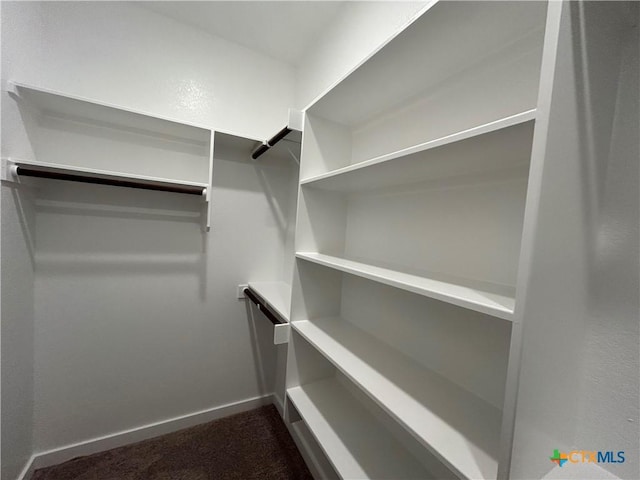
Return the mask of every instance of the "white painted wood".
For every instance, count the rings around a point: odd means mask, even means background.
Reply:
[[[337,480],[340,478],[320,448],[306,425],[302,420],[299,419],[292,423],[287,423],[287,426],[292,436],[312,475],[315,480]],[[287,402],[290,407],[291,402]]]
[[[304,114],[302,110],[293,109],[289,108],[288,117],[287,127],[293,130],[302,131],[304,127]]]
[[[337,472],[345,479],[385,478],[404,479],[428,478],[428,474],[422,467],[384,427],[354,398],[333,378],[287,389],[287,396],[291,400]]]
[[[274,325],[274,330],[273,341],[274,345],[280,345],[288,343],[290,336],[290,328],[289,324],[282,324],[278,325]]]
[[[24,124],[33,146],[35,160],[45,163],[63,164],[83,168],[112,171],[117,173],[159,177],[210,184],[212,171],[211,148],[212,131],[203,127],[180,123],[60,92],[15,83],[17,94],[13,96],[21,112]]]
[[[291,302],[291,286],[285,282],[279,281],[274,281],[272,282],[249,282],[249,286],[276,312],[285,320],[289,322],[289,317]]]
[[[373,336],[391,348],[410,358],[423,367],[440,375],[500,409],[503,404],[504,386],[512,322],[500,320],[493,316],[458,307],[454,305],[376,282],[309,263],[313,267],[330,271],[342,276],[342,293],[339,313],[327,315],[347,319],[349,323]],[[323,315],[306,317],[312,321]],[[318,297],[323,297],[323,292],[317,292]]]
[[[300,183],[305,186],[343,192],[356,192],[374,190],[379,188],[431,180],[440,180],[447,177],[481,173],[524,165],[528,166],[531,146],[531,139],[536,110],[530,110],[518,114],[417,145],[315,176],[302,179]]]
[[[215,138],[215,131],[211,130],[210,132],[209,147],[209,166],[207,180],[208,187],[206,191],[207,210],[206,215],[206,225],[205,227],[206,231],[210,231],[212,219],[212,206],[211,199],[212,195],[213,175],[214,158]]]
[[[314,113],[346,125],[352,125],[379,112],[388,110],[401,101],[414,98],[430,86],[437,85],[452,75],[459,75],[469,67],[497,52],[503,55],[519,40],[534,32],[538,32],[544,27],[543,18],[545,6],[543,2],[530,2],[524,6],[519,2],[502,2],[493,5],[489,2],[445,2],[436,3],[391,42],[309,108]],[[412,72],[405,76],[400,72]]]
[[[321,142],[321,148],[305,148],[310,159],[302,165],[303,178],[319,174],[405,149],[520,113],[535,108],[544,26],[545,2],[437,2],[380,51],[307,109],[309,136],[319,139],[333,130],[343,129],[348,145],[346,151],[337,156],[329,142]],[[465,40],[473,37],[473,43]]]
[[[162,116],[154,115],[126,107],[79,96],[51,89],[26,84],[21,82],[10,81],[12,91],[44,113],[63,115],[81,119],[89,119],[110,124],[133,128],[152,134],[159,134],[183,140],[189,140],[201,143],[208,143],[211,129],[205,126],[187,122],[178,121]]]
[[[548,6],[544,48],[541,64],[541,73],[538,100],[538,116],[532,146],[532,159],[527,191],[527,201],[523,218],[523,229],[521,250],[518,262],[518,273],[516,295],[517,307],[514,312],[514,321],[509,351],[507,377],[505,385],[498,479],[508,479],[511,466],[514,430],[517,402],[517,393],[521,364],[523,327],[522,320],[532,265],[532,256],[534,237],[537,226],[537,218],[539,214],[539,204],[542,193],[542,168],[544,164],[544,151],[549,128],[549,114],[558,46],[562,2],[552,2]]]
[[[354,383],[397,420],[458,477],[496,479],[509,337],[516,303],[515,293],[537,101],[547,2],[430,2],[417,20],[306,109],[296,236],[297,267],[293,283],[292,316],[294,332],[289,386],[304,386],[302,378],[322,368],[298,339],[300,333]],[[494,346],[489,350],[470,348],[463,356],[483,371],[484,386],[468,379],[473,374],[436,342],[439,335],[449,348],[464,347],[472,336],[480,343]],[[420,388],[431,382],[422,400],[424,413],[398,401],[398,390]],[[444,412],[458,401],[466,413],[460,422],[443,421],[431,402],[440,403]],[[433,337],[429,354],[422,354],[408,335]],[[333,313],[354,322],[317,320]],[[433,418],[446,424],[421,430]],[[387,375],[371,373],[371,362]],[[405,337],[392,330],[407,330]],[[406,297],[417,293],[421,301]]]
[[[475,287],[443,281],[425,276],[420,276],[400,271],[338,257],[310,252],[296,252],[297,258],[335,269],[375,281],[459,306],[507,320],[512,320],[514,301],[513,297],[506,295],[504,286],[496,285],[482,284]],[[468,283],[472,282],[464,280]]]
[[[317,349],[375,402],[407,429],[419,441],[461,478],[495,478],[497,473],[497,453],[501,414],[499,410],[442,377],[419,366],[399,352],[340,319],[324,319],[311,321],[296,321],[292,323],[293,328]]]
[[[553,2],[553,46],[545,56],[544,75],[540,98],[541,129],[534,139],[531,208],[527,207],[526,235],[528,244],[523,245],[523,282],[519,285],[517,313],[522,322],[520,380],[513,387],[517,392],[512,450],[513,459],[507,474],[512,478],[639,478],[640,470],[638,423],[640,419],[640,324],[638,320],[640,281],[640,161],[639,65],[640,51],[640,5],[636,2],[562,2]],[[552,448],[567,452],[575,449],[625,451],[625,463],[599,463],[605,471],[582,464],[554,468],[548,457]]]
[[[301,154],[304,160],[301,164],[301,178],[308,178],[349,165],[352,147],[350,130],[343,125],[312,114],[306,110],[303,134],[304,138]]]

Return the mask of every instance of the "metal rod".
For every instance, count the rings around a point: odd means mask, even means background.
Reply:
[[[251,155],[253,159],[257,159],[259,157],[267,151],[277,143],[284,138],[294,130],[287,127],[285,127],[278,132],[270,139],[266,142],[262,144],[253,151]]]
[[[259,146],[252,152],[251,157],[254,159],[256,159],[269,150],[270,146],[265,143],[264,143]]]
[[[270,147],[274,146],[277,143],[289,134],[289,133],[293,130],[287,127],[285,127],[282,129],[277,133],[267,142]]]
[[[269,309],[269,307],[257,296],[248,288],[245,288],[243,292],[253,303],[257,305],[259,310],[270,320],[272,324],[277,325],[286,323]]]
[[[149,183],[142,181],[138,181],[125,179],[98,177],[86,175],[66,173],[49,170],[43,170],[22,166],[17,166],[16,173],[21,176],[26,176],[84,183],[106,185],[160,191],[197,195],[202,195],[204,188],[199,186],[181,185],[174,185],[166,183]]]

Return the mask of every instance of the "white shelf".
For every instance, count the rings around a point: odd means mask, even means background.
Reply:
[[[507,295],[508,287],[484,283],[473,284],[465,280],[464,283],[475,286],[469,286],[436,279],[372,265],[365,263],[319,253],[305,252],[298,252],[295,257],[308,261],[368,279],[475,311],[491,315],[506,320],[512,321],[515,302],[514,297]]]
[[[133,110],[120,106],[110,104],[65,93],[16,82],[10,82],[9,86],[18,97],[25,100],[44,114],[66,117],[83,121],[89,120],[109,127],[137,133],[163,137],[167,139],[190,143],[205,145],[209,143],[212,129],[197,125],[173,120],[163,117]]]
[[[428,478],[429,474],[375,418],[334,378],[298,387],[294,387],[287,390],[288,397],[293,403],[338,474],[345,479],[407,479]]]
[[[7,89],[12,98],[18,102],[23,112],[34,118],[24,124],[34,131],[29,133],[36,143],[34,150],[38,166],[56,169],[58,173],[82,175],[111,180],[133,181],[149,185],[173,187],[206,187],[206,214],[203,226],[206,231],[210,229],[212,214],[210,199],[213,161],[213,131],[207,127],[181,122],[115,105],[62,92],[16,82],[8,82]],[[183,188],[184,193],[192,193],[193,189]]]
[[[283,282],[249,282],[249,287],[253,290],[280,316],[287,321],[289,321],[289,317],[291,301],[291,286]]]
[[[533,43],[539,44],[544,26],[544,2],[465,2],[433,1],[414,22],[325,94],[308,107],[308,111],[321,117],[346,125],[355,125],[429,91],[442,87],[449,80],[452,84],[456,78],[469,75],[469,66],[495,61],[495,56],[502,57],[511,49],[533,38]]]
[[[309,342],[459,477],[473,479],[496,479],[498,462],[497,457],[501,419],[501,413],[499,409],[418,364],[361,330],[340,319],[323,319],[312,322],[307,320],[292,322],[293,328]]]
[[[397,185],[404,185],[462,175],[481,174],[491,171],[515,168],[519,166],[528,167],[531,150],[531,144],[536,111],[533,109],[453,134],[348,166],[323,174],[301,180],[301,185],[329,190],[345,192],[361,191]]]

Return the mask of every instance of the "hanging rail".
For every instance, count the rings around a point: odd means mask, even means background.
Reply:
[[[286,324],[287,322],[283,321],[278,315],[274,314],[264,302],[248,288],[244,288],[243,292],[257,307],[274,325]]]
[[[284,127],[270,139],[268,141],[264,142],[253,151],[251,155],[252,159],[256,159],[267,151],[277,143],[284,138],[293,131],[293,130],[288,127]]]
[[[303,128],[303,115],[302,111],[290,109],[289,108],[287,125],[279,131],[272,137],[268,140],[263,142],[251,152],[251,156],[254,160],[262,155],[292,132],[295,131],[301,132]]]
[[[152,190],[195,195],[206,195],[206,186],[187,182],[175,182],[162,179],[124,176],[107,172],[86,170],[60,166],[38,165],[32,163],[12,162],[7,173],[2,178],[7,179],[18,177],[34,177],[93,184]]]

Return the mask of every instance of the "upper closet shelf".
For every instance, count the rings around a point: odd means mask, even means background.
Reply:
[[[536,110],[532,109],[527,111],[417,145],[351,165],[326,173],[301,180],[301,185],[341,192],[355,192],[432,181],[437,181],[449,178],[473,175],[484,175],[501,171],[507,172],[528,167],[531,150],[531,144]]]
[[[469,75],[468,69],[481,64],[486,64],[505,56],[505,52],[514,52],[514,59],[527,53],[531,47],[539,45],[544,29],[545,2],[510,2],[432,1],[415,21],[307,108],[311,114],[348,126],[353,126],[409,102],[428,91],[433,91],[461,77]],[[481,85],[472,85],[479,96],[483,94]]]
[[[457,283],[413,274],[334,256],[310,252],[298,252],[295,257],[308,261],[371,280],[439,300],[471,310],[491,315],[506,320],[512,321],[515,302],[514,295],[507,295],[508,288],[483,282],[478,282],[473,286],[473,282],[465,280],[461,283]]]
[[[210,142],[211,129],[193,124],[171,120],[160,116],[148,114],[123,107],[77,96],[15,82],[10,82],[8,86],[9,92],[24,100],[44,114],[63,117],[73,120],[84,121],[89,120],[102,126],[120,129],[126,129],[135,134],[155,136],[160,136],[166,139],[187,143],[206,145]]]
[[[213,164],[213,131],[205,127],[176,121],[91,99],[15,82],[8,82],[7,92],[17,103],[23,116],[32,117],[24,122],[34,155],[34,161],[14,160],[12,169],[4,174],[14,176],[35,176],[64,180],[203,195],[206,202],[206,213],[203,217],[203,228],[208,231],[211,223],[212,213],[210,198]]]

